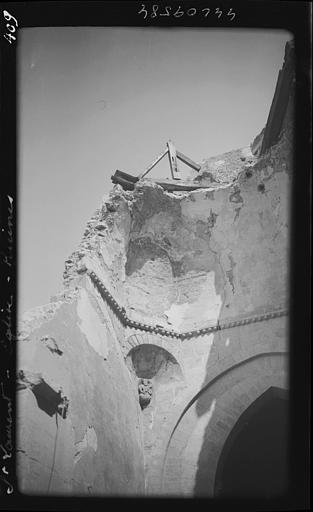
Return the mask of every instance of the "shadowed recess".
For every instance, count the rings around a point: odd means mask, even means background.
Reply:
[[[277,497],[286,492],[288,481],[288,393],[283,389],[271,387],[253,402],[241,415],[227,438],[220,456],[216,473],[214,495],[219,498],[266,498]],[[209,451],[206,446],[209,438],[205,438],[203,444],[199,460],[194,491],[195,496],[205,496],[207,492],[207,476],[210,462],[208,458]]]
[[[152,379],[152,378],[161,383],[165,383],[176,380],[181,380],[183,376],[179,363],[177,361],[169,352],[162,348],[155,345],[148,344],[144,344],[132,349],[127,356],[126,361],[128,368],[140,378],[147,379]]]

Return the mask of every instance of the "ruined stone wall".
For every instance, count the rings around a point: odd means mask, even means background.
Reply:
[[[25,493],[112,494],[194,494],[205,477],[207,494],[213,495],[215,471],[224,442],[242,411],[270,386],[287,387],[287,362],[288,340],[287,317],[261,317],[288,307],[289,206],[291,147],[287,137],[259,160],[243,157],[235,178],[229,183],[216,181],[217,187],[186,193],[167,193],[160,186],[146,182],[138,185],[133,193],[123,191],[117,185],[89,224],[79,248],[66,263],[64,294],[54,298],[54,302],[31,313],[22,326],[19,347],[19,401],[20,428],[18,445],[20,486]],[[141,411],[138,400],[138,383],[140,378],[148,378],[152,384],[152,401]],[[180,338],[178,334],[230,322],[239,320],[241,325]],[[60,392],[69,401],[66,416],[52,405],[51,394]],[[177,337],[141,331],[139,323],[177,332]],[[124,325],[115,308],[122,307],[128,319],[139,324]],[[115,303],[110,305],[101,292],[101,286],[108,290]],[[244,321],[254,316],[261,321],[245,325]],[[99,289],[91,277],[91,271],[98,275]],[[214,167],[211,162],[211,181],[214,176]],[[204,462],[208,457],[211,462],[207,469]]]
[[[64,290],[47,305],[30,312],[21,323],[18,352],[18,472],[20,491],[31,494],[110,495],[214,495],[218,464],[225,444],[243,412],[269,389],[288,389],[288,332],[290,195],[292,174],[292,144],[293,100],[291,95],[277,144],[258,156],[258,150],[247,147],[206,159],[194,182],[207,187],[191,192],[168,192],[148,179],[139,181],[133,192],[126,192],[117,184],[87,225],[81,244],[65,263]]]
[[[124,304],[124,289],[126,253],[128,245],[131,217],[131,206],[133,199],[132,194],[126,192],[121,189],[114,188],[111,192],[108,198],[104,198],[100,206],[87,224],[82,240],[78,248],[69,258],[65,263],[64,284],[66,288],[73,288],[80,281],[80,277],[87,269],[95,271],[108,290],[115,296],[119,303]]]
[[[139,197],[141,206],[133,212],[131,235],[127,256],[126,287],[133,316],[136,320],[160,325],[183,332],[233,320],[237,321],[288,307],[289,221],[289,199],[291,163],[291,144],[284,136],[278,146],[272,148],[261,160],[244,164],[235,182],[210,192],[203,190],[186,194],[167,194],[157,187],[141,187]],[[242,411],[254,400],[271,386],[288,388],[288,321],[286,316],[232,328],[188,339],[172,340],[165,336],[136,335],[138,344],[152,343],[161,346],[174,355],[182,371],[183,379],[174,379],[164,387],[156,386],[154,404],[145,411],[146,453],[146,487],[149,494],[192,495],[203,488],[199,483],[204,477],[206,494],[213,496],[215,472],[223,444]]]
[[[120,222],[111,223],[111,213],[103,203],[103,208],[96,215],[96,229],[89,226],[82,245],[67,263],[65,277],[68,287],[52,303],[28,312],[20,326],[20,337],[18,347],[18,421],[19,428],[17,441],[18,477],[20,491],[27,494],[76,495],[94,496],[101,495],[136,495],[144,493],[144,460],[138,392],[125,365],[121,350],[123,327],[105,303],[89,279],[81,273],[83,257],[101,273],[108,287],[121,298],[119,281],[123,276],[123,252],[124,242],[127,238],[127,216],[120,215]],[[123,211],[123,198],[116,207]],[[75,264],[75,273],[70,273]]]
[[[157,186],[143,186],[135,192],[136,200],[132,210],[132,222],[126,262],[126,300],[135,320],[146,321],[153,320],[163,326],[183,331],[196,327],[206,326],[210,322],[278,309],[286,303],[288,266],[287,257],[288,250],[289,178],[286,159],[273,153],[240,173],[234,183],[208,191],[204,189],[190,193],[167,193]]]

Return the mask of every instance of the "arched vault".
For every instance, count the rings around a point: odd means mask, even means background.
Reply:
[[[287,361],[287,355],[282,352],[262,353],[244,360],[234,365],[210,381],[189,403],[182,414],[173,430],[168,443],[162,473],[162,494],[171,495],[194,495],[200,478],[205,478],[206,495],[213,497],[216,473],[220,456],[226,440],[242,413],[270,387],[288,388],[287,378],[288,374]],[[201,470],[205,463],[207,468],[205,474]]]

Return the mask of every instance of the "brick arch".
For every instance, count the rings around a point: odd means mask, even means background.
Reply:
[[[162,494],[194,496],[194,490],[197,479],[198,465],[203,457],[208,461],[208,468],[206,476],[207,496],[213,496],[216,471],[222,450],[228,436],[242,413],[260,396],[271,386],[287,389],[287,359],[286,354],[279,352],[259,354],[233,366],[215,378],[200,391],[188,405],[175,427],[168,444],[162,475]]]
[[[164,349],[172,355],[173,355],[180,365],[182,366],[180,351],[181,341],[177,339],[168,338],[168,337],[152,333],[137,331],[128,336],[125,341],[123,349],[125,359],[129,354],[132,349],[137,346],[147,344],[152,344]]]

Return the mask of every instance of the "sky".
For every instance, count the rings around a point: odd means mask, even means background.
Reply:
[[[265,125],[274,93],[279,70],[283,63],[285,44],[292,36],[284,31],[240,29],[103,27],[47,27],[22,29],[19,34],[18,61],[18,153],[19,225],[18,257],[19,273],[18,306],[20,315],[32,308],[49,302],[52,295],[62,291],[62,278],[65,261],[78,246],[88,221],[112,187],[110,178],[116,169],[138,175],[165,149],[168,138],[173,141],[177,149],[199,163],[205,158],[249,145]],[[168,160],[163,160],[148,176],[170,176]]]

